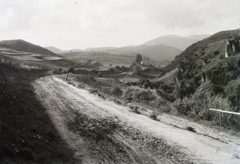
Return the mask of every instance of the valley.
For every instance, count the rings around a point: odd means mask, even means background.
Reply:
[[[0,41],[0,145],[0,163],[153,163],[230,163],[237,164],[240,160],[239,138],[240,120],[237,115],[221,114],[208,110],[212,108],[236,112],[240,111],[239,99],[240,87],[239,76],[240,60],[239,29],[216,33],[190,45],[183,52],[167,45],[141,45],[137,46],[92,48],[85,50],[76,49],[63,52],[59,49],[57,54],[37,45],[21,40]]]

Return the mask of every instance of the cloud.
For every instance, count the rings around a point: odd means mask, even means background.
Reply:
[[[130,44],[137,45],[159,36],[169,34],[187,35],[204,33],[211,34],[223,30],[238,28],[240,27],[240,4],[239,0],[171,0],[102,0],[100,1],[92,0],[22,0],[0,0],[0,39],[4,39],[21,38],[44,46],[53,45],[63,49],[74,48],[83,48],[97,46],[122,46]]]
[[[6,0],[2,0],[0,3],[0,20],[1,24],[0,26],[0,30],[6,31],[17,30],[29,30],[31,27],[31,19],[32,17],[36,12],[31,6],[25,5],[24,1],[20,1],[22,2],[15,0],[10,1]]]

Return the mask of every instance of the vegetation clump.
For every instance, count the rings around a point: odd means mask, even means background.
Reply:
[[[218,113],[208,110],[211,108],[227,110],[238,110],[235,108],[231,107],[231,103],[227,98],[222,96],[223,95],[216,95],[208,93],[205,93],[201,90],[199,90],[189,97],[185,97],[182,99],[177,99],[173,104],[178,114],[187,116],[196,120],[203,120],[212,121],[217,125],[219,125],[221,120],[221,124],[228,128],[234,128],[239,129],[240,127],[240,122],[236,115],[223,114],[221,117]]]
[[[123,92],[119,87],[113,87],[111,90],[111,94],[118,97],[122,96]]]
[[[123,98],[130,101],[136,101],[136,102],[148,104],[151,101],[156,99],[157,97],[154,91],[149,89],[144,89],[137,87],[127,87],[123,93]]]

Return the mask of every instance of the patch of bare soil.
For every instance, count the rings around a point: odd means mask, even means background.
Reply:
[[[37,95],[47,109],[47,111],[59,132],[75,153],[75,157],[79,159],[84,163],[164,163],[235,163],[239,163],[238,153],[239,154],[238,141],[234,139],[228,142],[222,142],[211,137],[199,134],[193,131],[177,127],[150,119],[149,117],[130,112],[129,107],[118,105],[112,101],[104,100],[95,95],[90,94],[88,91],[74,87],[59,79],[50,76],[38,79],[33,84]],[[169,117],[168,119],[173,119]]]

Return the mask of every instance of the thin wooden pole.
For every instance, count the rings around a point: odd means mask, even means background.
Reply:
[[[66,81],[68,77],[68,74],[70,73],[67,73],[65,80]]]
[[[219,112],[231,114],[240,115],[240,113],[230,111],[226,111],[212,108],[208,109],[210,110]]]

